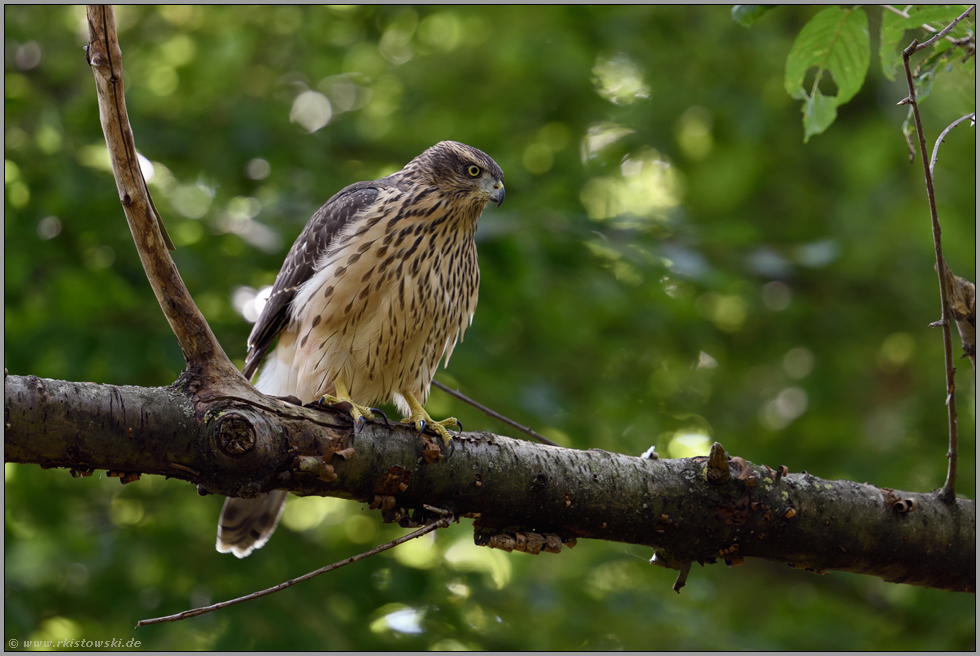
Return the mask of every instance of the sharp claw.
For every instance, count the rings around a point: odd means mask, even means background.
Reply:
[[[456,422],[458,426],[458,431],[457,436],[461,436],[463,432],[463,428],[462,424],[460,420],[456,419]]]
[[[366,419],[363,415],[359,415],[354,423],[354,433],[359,434],[366,423]]]
[[[426,428],[427,424],[425,420],[419,420],[419,422],[415,425],[420,428],[417,435],[420,436],[422,435]]]
[[[450,446],[449,453],[446,457],[446,460],[450,459],[453,455],[455,451],[455,442],[452,440],[450,440],[449,445]]]
[[[386,426],[390,426],[389,421],[386,415],[383,411],[379,409],[374,407],[369,408],[372,414],[379,415],[383,418]]]

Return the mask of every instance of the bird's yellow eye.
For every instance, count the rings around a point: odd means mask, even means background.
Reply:
[[[473,165],[469,165],[467,168],[468,175],[474,178],[478,177],[481,173],[480,167]]]

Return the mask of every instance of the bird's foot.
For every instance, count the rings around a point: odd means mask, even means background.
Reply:
[[[402,422],[414,426],[419,434],[423,433],[427,427],[434,431],[446,444],[451,444],[452,436],[446,427],[454,427],[458,431],[462,432],[462,425],[456,418],[452,417],[439,421],[433,420],[423,409],[420,413],[414,413],[409,417],[402,420]]]
[[[464,425],[454,417],[440,421],[434,420],[418,401],[412,393],[402,392],[410,412],[407,418],[402,419],[402,423],[414,426],[420,435],[428,428],[441,438],[444,443],[449,445],[449,458],[456,449],[456,444],[446,427],[453,426],[462,434]],[[426,439],[428,444],[424,456],[427,463],[436,460],[442,460],[442,455],[437,447]]]
[[[376,417],[373,412],[373,408],[355,403],[350,397],[345,387],[341,384],[337,384],[337,396],[324,394],[318,402],[322,405],[327,404],[331,405],[348,404],[350,405],[349,413],[354,423],[355,432],[359,432],[366,420],[372,420]]]

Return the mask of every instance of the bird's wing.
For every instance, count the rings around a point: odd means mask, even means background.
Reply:
[[[248,353],[243,373],[247,379],[251,379],[272,343],[289,322],[290,314],[290,305],[299,287],[313,276],[318,259],[353,216],[366,209],[372,207],[384,183],[380,181],[358,183],[344,188],[324,204],[312,217],[290,250],[277,277],[270,297],[248,338]]]

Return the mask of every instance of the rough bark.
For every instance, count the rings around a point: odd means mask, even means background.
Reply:
[[[582,537],[650,546],[656,551],[656,563],[683,571],[691,562],[739,564],[745,557],[757,557],[820,572],[838,570],[877,576],[888,581],[959,591],[975,592],[975,502],[962,499],[947,505],[933,493],[910,493],[846,481],[827,481],[805,473],[785,474],[726,455],[717,445],[712,458],[646,459],[593,449],[585,451],[536,444],[487,433],[464,433],[440,460],[436,448],[402,425],[373,422],[354,435],[347,415],[336,409],[306,409],[266,397],[261,404],[216,395],[205,413],[199,413],[192,377],[188,372],[171,388],[119,387],[10,376],[5,381],[5,460],[88,471],[99,468],[127,474],[154,473],[196,482],[201,492],[244,497],[273,488],[363,501],[381,509],[385,519],[411,526],[427,519],[426,505],[474,519],[477,543],[508,549],[557,551]]]

